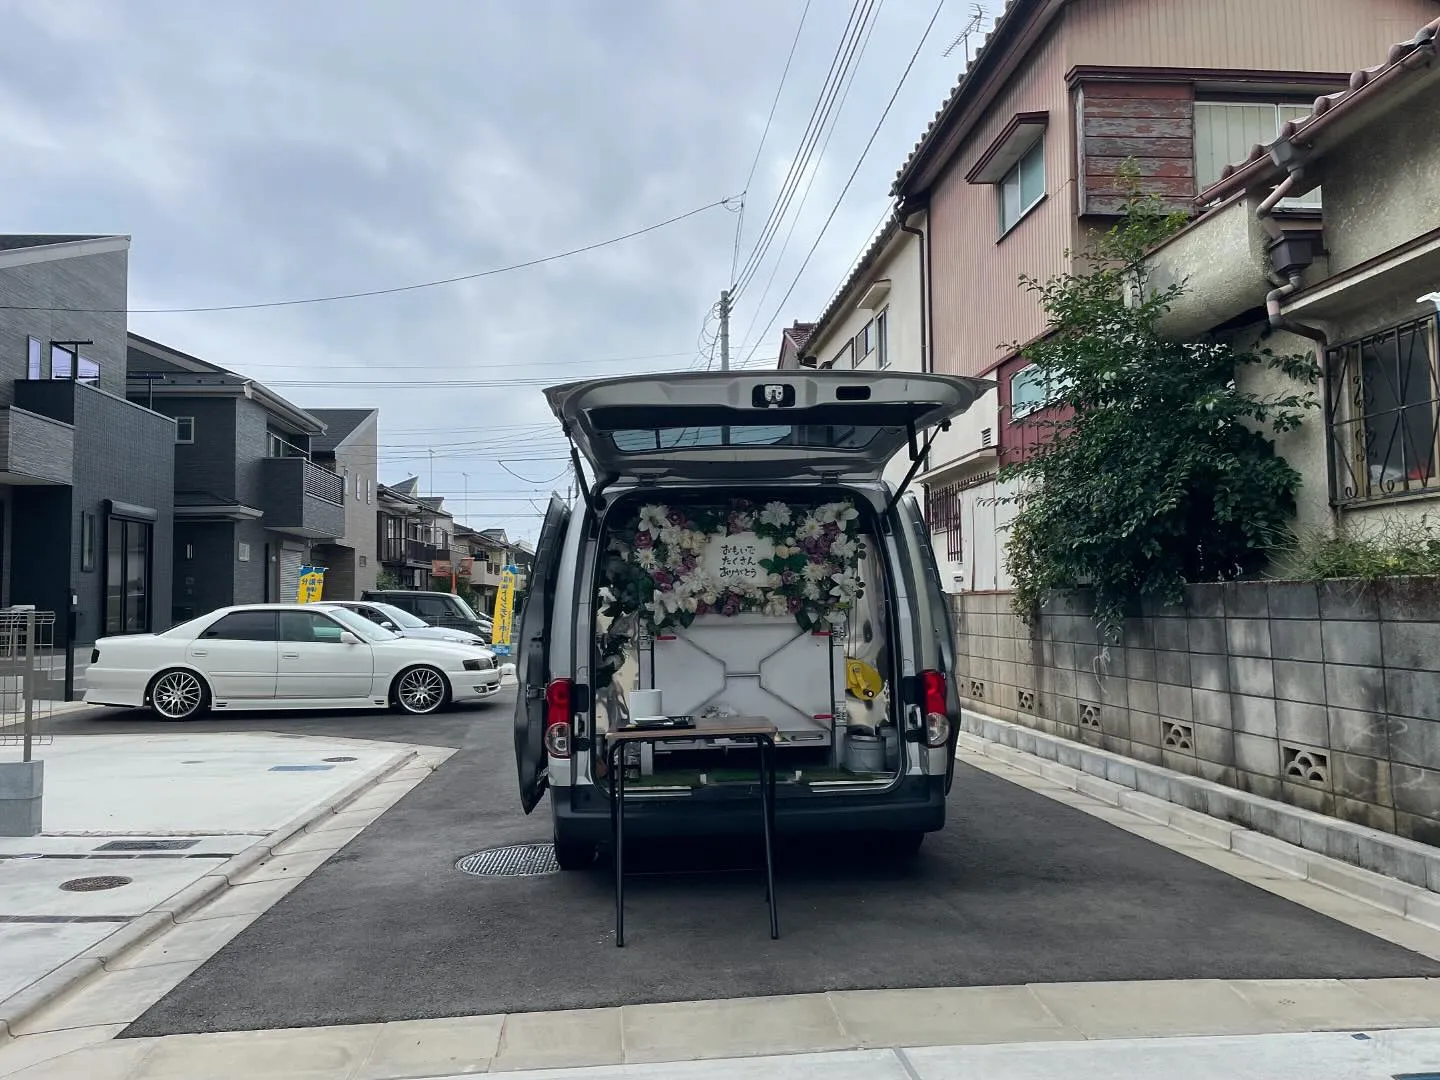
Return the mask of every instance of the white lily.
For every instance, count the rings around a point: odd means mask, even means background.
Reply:
[[[772,527],[779,528],[786,526],[791,522],[792,518],[790,507],[785,503],[778,501],[772,501],[765,505],[759,516],[761,522]]]

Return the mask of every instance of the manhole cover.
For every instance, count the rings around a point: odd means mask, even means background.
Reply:
[[[103,852],[127,852],[176,851],[188,849],[199,843],[198,839],[162,839],[158,840],[118,840],[105,843],[94,850]]]
[[[323,758],[322,761],[335,763],[342,762],[350,762],[358,760],[353,756],[336,756]]]
[[[64,882],[59,886],[62,890],[72,892],[82,892],[101,891],[120,887],[132,883],[132,878],[121,876],[93,876],[73,879]]]
[[[515,877],[536,876],[558,872],[559,868],[552,844],[528,844],[507,846],[474,853],[459,860],[455,867],[463,873],[476,876]]]

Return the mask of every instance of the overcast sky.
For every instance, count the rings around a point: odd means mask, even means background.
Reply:
[[[742,192],[805,0],[230,0],[0,0],[0,232],[109,232],[131,234],[130,303],[134,309],[257,303],[407,285],[523,262],[633,231]],[[382,297],[235,312],[132,314],[133,330],[260,380],[304,407],[380,407],[382,483],[417,474],[435,492],[466,522],[534,539],[537,501],[567,483],[565,450],[539,389],[569,379],[703,366],[698,344],[706,314],[729,279],[738,216],[718,207],[630,241],[529,269]],[[784,310],[776,313],[934,12],[934,0],[878,0],[872,33],[798,219],[793,208],[740,300],[733,327],[737,359],[757,364],[776,356],[780,326],[817,315],[887,208],[890,179],[959,75],[965,50],[945,54],[975,5],[949,0],[855,182]],[[742,266],[779,191],[852,10],[848,0],[813,0],[746,202]]]

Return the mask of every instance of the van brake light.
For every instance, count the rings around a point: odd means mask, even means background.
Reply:
[[[558,679],[549,683],[546,689],[546,721],[544,742],[549,756],[560,758],[570,758],[571,681],[567,679]]]
[[[941,748],[948,742],[951,728],[951,721],[946,711],[947,697],[945,676],[941,672],[928,670],[921,673],[925,718],[925,737],[926,745],[931,748]]]

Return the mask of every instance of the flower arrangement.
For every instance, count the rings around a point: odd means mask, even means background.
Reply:
[[[611,542],[603,579],[607,616],[616,621],[634,613],[641,624],[653,630],[690,625],[697,616],[709,614],[732,616],[745,612],[792,616],[804,630],[840,621],[864,590],[858,566],[865,553],[857,509],[848,499],[805,508],[778,501],[757,504],[738,499],[725,507],[685,510],[656,504],[644,505]],[[707,549],[722,538],[754,535],[759,549],[769,553],[738,574],[717,573],[706,557]],[[613,641],[605,651],[619,653]]]

